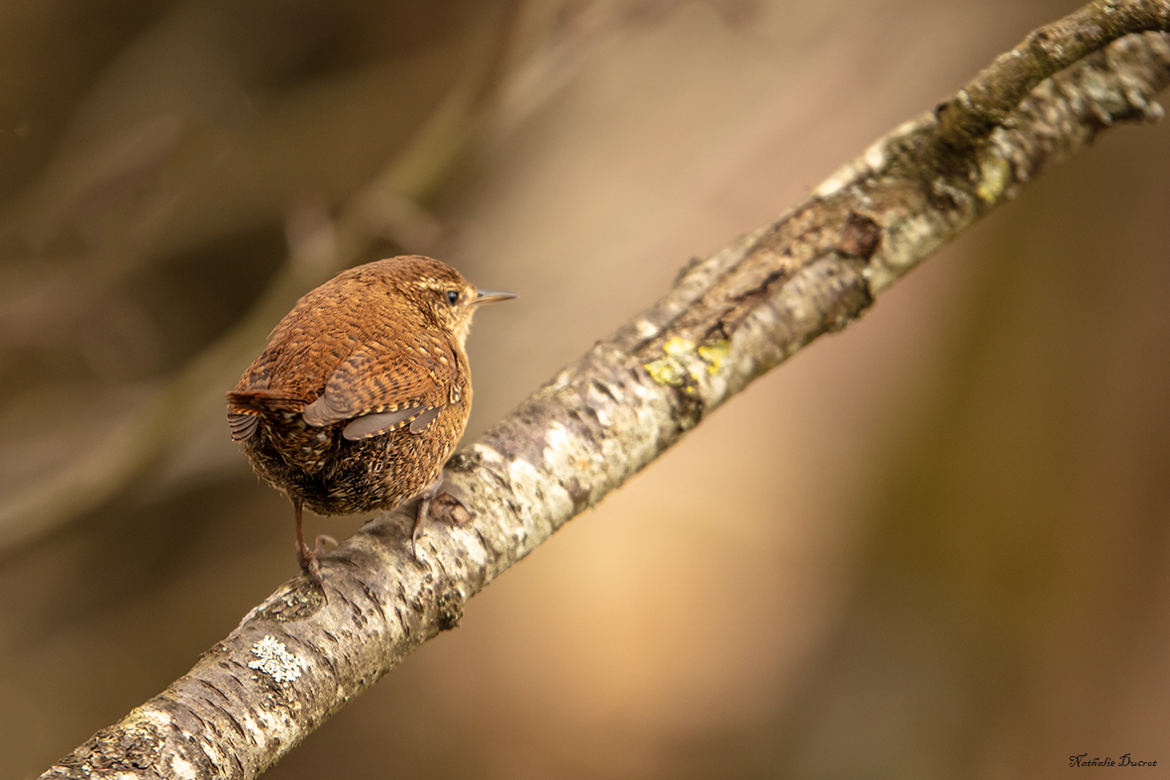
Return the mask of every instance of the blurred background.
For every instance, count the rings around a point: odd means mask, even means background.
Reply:
[[[342,267],[406,251],[443,257],[480,285],[516,290],[521,299],[480,315],[469,346],[477,385],[472,437],[569,361],[665,291],[681,265],[776,217],[883,132],[936,103],[1034,27],[1077,8],[1069,1],[463,0],[439,4],[337,0],[214,2],[8,0],[0,4],[0,586],[0,740],[7,776],[29,777],[164,687],[296,569],[287,500],[256,480],[228,437],[222,398],[294,299]],[[1168,517],[1170,513],[1170,320],[1166,217],[1170,210],[1170,125],[1119,127],[931,259],[843,334],[821,340],[732,400],[665,456],[471,601],[461,626],[430,643],[293,751],[269,776],[473,778],[1063,777],[1070,754],[1170,762]],[[309,532],[348,536],[364,518],[309,518]]]

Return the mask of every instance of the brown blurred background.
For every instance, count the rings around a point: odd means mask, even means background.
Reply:
[[[1075,9],[1077,2],[667,0],[419,3],[348,0],[208,2],[12,0],[0,4],[0,585],[0,740],[6,776],[29,777],[177,676],[296,568],[285,499],[256,481],[228,438],[221,398],[294,298],[343,266],[409,250],[444,257],[481,285],[517,290],[521,300],[480,315],[470,346],[477,390],[471,436],[666,289],[680,265],[777,216],[876,137],[942,98],[1033,27]],[[296,749],[270,776],[476,778],[1064,777],[1070,753],[1155,760],[1170,767],[1170,639],[1167,519],[1170,512],[1169,306],[1170,125],[1116,128],[1086,154],[1051,173],[888,293],[859,325],[816,344],[730,402],[658,462],[474,599],[459,629],[437,638]],[[347,536],[363,518],[310,518],[310,532]]]

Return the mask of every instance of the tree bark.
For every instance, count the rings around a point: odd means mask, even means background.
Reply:
[[[582,510],[598,502],[749,383],[822,334],[835,331],[859,318],[887,287],[994,207],[1010,199],[1047,166],[1083,149],[1101,132],[1124,120],[1160,118],[1152,96],[1170,82],[1170,38],[1155,30],[1170,30],[1170,0],[1096,3],[1033,33],[937,109],[906,122],[838,171],[793,210],[708,257],[690,262],[664,297],[556,375],[511,414],[461,450],[447,466],[444,486],[454,497],[437,500],[444,523],[432,523],[419,545],[420,561],[410,555],[410,508],[380,515],[322,560],[324,592],[301,576],[283,585],[168,688],[61,759],[42,777],[251,778],[263,772],[321,723],[429,638],[458,624],[465,602]]]

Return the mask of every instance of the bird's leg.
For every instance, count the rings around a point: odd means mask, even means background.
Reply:
[[[296,523],[296,537],[298,561],[303,572],[318,585],[322,585],[322,577],[317,556],[321,551],[321,540],[318,539],[314,550],[310,550],[304,542],[302,502],[300,498],[290,497],[293,504]]]
[[[438,489],[442,482],[441,472],[418,496],[419,500],[411,537],[411,548],[413,557],[418,560],[417,546],[418,540],[422,534],[425,524],[429,517],[430,506],[432,501],[438,493]]]

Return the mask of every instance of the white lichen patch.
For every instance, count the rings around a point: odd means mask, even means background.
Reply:
[[[546,449],[546,459],[549,458],[548,452],[556,452],[566,449],[566,445],[570,442],[570,437],[563,425],[558,422],[554,422],[549,428],[546,434],[546,439],[548,446]]]
[[[486,567],[488,562],[488,556],[482,540],[468,526],[462,526],[454,529],[451,533],[461,534],[465,540],[462,546],[466,553],[467,560],[474,569],[482,569]]]
[[[646,319],[640,319],[635,322],[636,332],[640,338],[645,339],[653,338],[658,332],[658,327]]]
[[[265,706],[255,710],[255,720],[249,719],[251,722],[245,727],[256,739],[265,741],[273,739],[288,743],[296,742],[298,728],[287,708],[276,706]]]
[[[515,497],[521,505],[531,509],[523,513],[524,529],[516,529],[517,539],[527,547],[533,546],[550,533],[552,529],[542,530],[537,526],[545,526],[549,518],[571,516],[572,500],[563,489],[554,489],[549,482],[547,476],[531,463],[523,458],[516,458],[508,464],[507,476]],[[545,448],[544,457],[549,459],[549,448]]]
[[[604,406],[599,405],[593,408],[599,423],[604,427],[609,428],[613,423],[613,418],[608,408]]]
[[[246,712],[236,715],[237,721],[240,725],[250,736],[257,744],[263,744],[268,738],[261,725]]]
[[[663,351],[669,356],[681,359],[690,357],[695,349],[695,344],[691,341],[687,339],[679,337],[672,337],[665,342],[663,346]]]
[[[472,444],[472,451],[484,462],[488,464],[499,463],[503,461],[503,456],[495,449],[479,443]]]
[[[590,459],[586,453],[579,451],[580,442],[575,436],[571,435],[560,422],[552,422],[545,435],[546,446],[542,449],[542,456],[552,471],[563,478],[570,475],[576,475],[590,467]],[[571,500],[566,493],[565,498],[568,502],[567,506],[571,506]]]
[[[525,460],[518,458],[510,463],[508,467],[508,474],[510,481],[519,484],[529,484],[537,481],[540,477],[540,473],[532,464]]]
[[[869,173],[881,170],[885,167],[888,161],[887,150],[888,141],[883,138],[873,143],[864,150],[862,158]]]
[[[173,723],[173,719],[171,715],[165,711],[157,709],[149,703],[138,707],[129,714],[126,719],[126,723],[137,725],[137,722],[144,722],[160,729],[166,729],[171,727]]]
[[[170,759],[170,768],[173,777],[179,780],[185,780],[189,779],[194,780],[197,776],[196,765],[177,755],[172,755]]]
[[[861,177],[864,171],[859,159],[842,166],[815,188],[814,195],[823,199],[827,198],[835,194]]]
[[[941,224],[938,219],[927,216],[917,216],[903,219],[890,229],[879,262],[871,262],[863,272],[872,294],[876,295],[903,275],[945,242],[948,237],[953,234],[954,228]]]
[[[301,675],[304,664],[298,657],[288,651],[284,644],[271,635],[267,635],[254,644],[250,651],[258,658],[248,664],[248,667],[266,674],[278,683],[285,683],[298,679]]]

